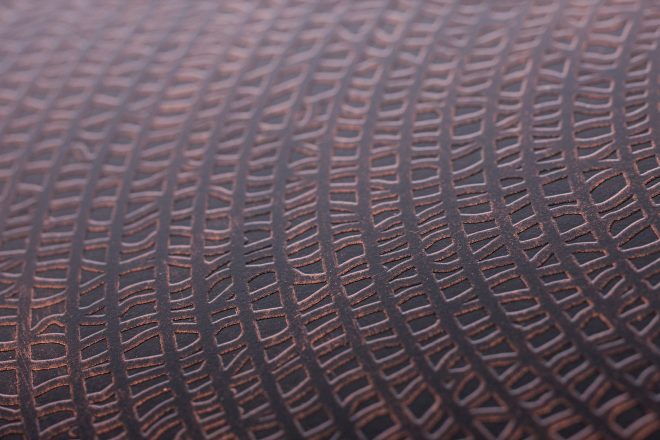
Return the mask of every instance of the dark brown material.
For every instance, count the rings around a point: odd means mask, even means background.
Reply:
[[[14,1],[2,3],[0,18],[0,438],[258,439],[327,438],[464,438],[651,439],[660,437],[660,164],[660,2],[656,0],[420,1],[242,0],[188,1]]]

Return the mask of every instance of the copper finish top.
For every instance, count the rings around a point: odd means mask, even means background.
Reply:
[[[47,1],[6,1],[0,9],[0,438],[38,439],[239,439],[462,438],[651,439],[660,437],[660,162],[660,1],[656,0],[401,0]]]

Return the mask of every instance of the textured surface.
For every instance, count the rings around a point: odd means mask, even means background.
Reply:
[[[37,2],[3,2],[0,20],[0,438],[412,438],[652,438],[660,432],[659,224],[660,184],[660,1],[320,1],[122,2],[53,1]]]

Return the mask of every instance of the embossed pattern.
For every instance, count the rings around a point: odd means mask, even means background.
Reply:
[[[47,2],[8,1],[0,13],[0,438],[198,439],[463,438],[651,439],[660,436],[660,162],[660,2],[656,0],[364,0],[87,1],[55,0]]]

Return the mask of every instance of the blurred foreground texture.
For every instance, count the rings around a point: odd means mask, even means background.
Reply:
[[[463,438],[658,439],[660,435],[660,0],[336,1],[331,0],[119,1],[8,1],[0,10],[0,438],[42,439],[346,439]]]

